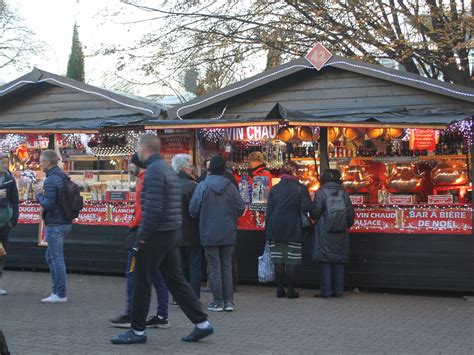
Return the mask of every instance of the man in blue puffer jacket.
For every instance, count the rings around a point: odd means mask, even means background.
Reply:
[[[46,253],[46,258],[52,278],[52,294],[48,297],[41,300],[44,303],[62,303],[67,302],[66,291],[66,269],[63,250],[64,244],[64,240],[71,231],[72,224],[72,220],[66,217],[63,208],[60,203],[65,187],[65,180],[66,176],[63,171],[59,168],[58,163],[60,159],[54,150],[46,150],[41,154],[40,163],[42,170],[46,173],[46,177],[43,187],[43,191],[39,191],[36,197],[37,201],[41,206],[43,210],[43,220],[46,227],[46,239],[48,246]]]
[[[145,164],[146,170],[141,196],[142,215],[137,234],[137,241],[134,247],[136,262],[132,285],[131,330],[111,340],[113,344],[125,344],[144,343],[148,340],[145,334],[146,322],[150,304],[152,284],[156,270],[161,271],[167,286],[173,297],[186,315],[196,325],[192,333],[182,339],[183,341],[194,342],[212,334],[213,329],[207,320],[207,315],[203,312],[195,293],[184,277],[181,267],[179,248],[181,240],[182,218],[181,203],[181,189],[178,176],[166,162],[160,157],[160,139],[156,136],[149,133],[140,137],[138,148],[139,160]]]

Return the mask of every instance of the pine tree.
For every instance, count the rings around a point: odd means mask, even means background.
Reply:
[[[71,52],[69,57],[66,76],[72,79],[78,80],[79,81],[84,82],[85,77],[84,76],[84,57],[81,43],[79,39],[77,23],[74,26],[72,42]]]

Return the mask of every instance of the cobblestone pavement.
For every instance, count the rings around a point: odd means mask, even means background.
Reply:
[[[460,297],[436,297],[412,295],[365,293],[349,293],[342,299],[314,299],[312,290],[303,290],[299,300],[275,299],[273,288],[260,286],[241,286],[236,296],[236,310],[232,313],[212,313],[209,318],[216,330],[215,335],[199,343],[191,344],[183,342],[179,339],[193,328],[179,308],[170,308],[171,329],[149,329],[148,334],[148,343],[144,345],[119,346],[110,344],[109,339],[122,331],[109,326],[108,319],[123,310],[125,278],[108,276],[68,275],[69,300],[67,304],[41,304],[40,299],[48,295],[50,290],[49,273],[8,271],[4,275],[4,286],[9,292],[9,296],[0,296],[0,328],[4,331],[12,354],[221,354],[383,354],[474,354],[474,302],[463,301]],[[202,294],[205,305],[210,299],[210,294]]]

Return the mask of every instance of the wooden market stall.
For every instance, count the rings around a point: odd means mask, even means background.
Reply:
[[[34,185],[44,177],[39,168],[39,155],[44,148],[56,149],[62,158],[64,169],[81,188],[85,201],[85,206],[65,243],[65,255],[69,270],[105,272],[123,272],[126,258],[123,241],[133,213],[134,180],[128,169],[128,157],[135,149],[137,137],[146,120],[159,117],[163,107],[147,99],[105,90],[40,70],[36,68],[28,74],[0,87],[0,149],[10,156],[10,169],[17,181],[21,198],[19,224],[12,230],[8,259],[8,267],[47,269],[43,248],[37,246],[42,243],[40,223],[40,208],[34,199]]]
[[[195,130],[196,138],[196,161],[199,165],[212,154],[224,154],[240,181],[239,189],[247,205],[246,213],[240,220],[237,246],[240,279],[255,282],[257,275],[257,257],[263,252],[265,202],[269,186],[253,185],[246,172],[246,156],[253,151],[262,151],[267,157],[267,166],[274,175],[273,184],[278,182],[278,169],[285,160],[292,159],[301,164],[301,180],[314,192],[319,186],[319,174],[328,167],[337,167],[343,171],[346,189],[351,195],[357,211],[356,224],[351,230],[351,260],[346,272],[347,284],[353,287],[369,287],[474,291],[474,238],[472,232],[472,188],[473,166],[472,143],[472,117],[474,113],[474,90],[367,63],[334,56],[325,63],[312,63],[311,55],[291,62],[167,110],[167,121],[149,121],[146,128],[155,129]],[[308,237],[304,247],[304,263],[301,276],[303,284],[319,285],[318,266],[310,260],[311,241]]]

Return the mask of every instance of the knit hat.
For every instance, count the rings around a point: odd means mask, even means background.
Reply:
[[[146,169],[146,165],[142,162],[140,160],[137,153],[134,153],[131,158],[130,162],[139,168],[144,169]]]
[[[226,162],[224,158],[221,156],[215,156],[211,158],[209,167],[209,171],[211,174],[218,175],[223,174],[225,171]]]

